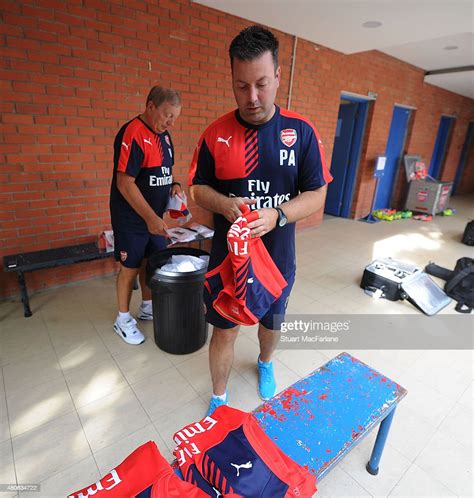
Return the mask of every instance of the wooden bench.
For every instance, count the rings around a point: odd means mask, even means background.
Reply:
[[[3,260],[4,264],[4,271],[9,272],[16,271],[21,293],[21,298],[24,308],[24,316],[28,317],[32,316],[24,273],[36,270],[50,268],[82,262],[112,257],[115,253],[100,250],[95,242],[89,243],[24,253],[4,256]]]
[[[366,466],[367,471],[373,475],[377,475],[382,454],[397,405],[408,392],[398,384],[347,353],[341,353],[311,374],[297,382],[257,408],[254,413],[265,433],[270,436],[281,449],[294,460],[307,468],[319,481],[368,434],[376,427],[380,425],[370,459]]]

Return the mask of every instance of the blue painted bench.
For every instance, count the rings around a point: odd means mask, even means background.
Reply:
[[[254,414],[263,429],[285,453],[295,461],[308,469],[319,481],[366,436],[377,426],[380,425],[372,453],[366,468],[370,474],[375,475],[379,472],[379,464],[397,404],[403,399],[407,391],[398,384],[347,353],[341,353],[320,368],[283,391],[256,409]]]
[[[378,474],[380,461],[397,405],[408,392],[401,386],[346,352],[340,354],[316,370],[255,409],[253,413],[266,434],[272,438],[277,446],[285,453],[315,476],[318,482],[378,425],[379,429],[370,459],[366,466],[367,471],[374,476]],[[175,459],[172,465],[177,475],[182,476]]]

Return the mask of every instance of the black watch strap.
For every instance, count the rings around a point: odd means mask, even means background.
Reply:
[[[280,207],[277,207],[275,208],[278,214],[277,222],[277,226],[279,227],[283,227],[284,226],[287,224],[288,220],[284,212]]]

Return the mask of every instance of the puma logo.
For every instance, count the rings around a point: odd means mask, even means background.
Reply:
[[[124,142],[123,141],[121,145],[125,147],[128,152],[129,146],[129,144],[128,144]]]
[[[218,137],[217,142],[220,143],[225,143],[230,149],[230,144],[229,142],[232,137],[233,136],[229,136],[228,139],[225,139],[221,137]]]
[[[240,464],[240,465],[232,463],[230,465],[234,467],[237,471],[237,477],[239,477],[241,468],[248,469],[252,468],[252,466],[253,466],[251,461],[249,461],[244,464]]]
[[[150,145],[152,145],[152,143],[151,139],[148,139],[144,138],[144,140],[143,138],[144,142]]]
[[[214,491],[216,494],[216,498],[217,498],[224,496],[220,493],[219,489],[218,491],[215,487],[212,487]]]

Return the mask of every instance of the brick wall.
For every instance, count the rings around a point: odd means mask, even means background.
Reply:
[[[102,230],[109,227],[108,197],[112,166],[112,141],[121,124],[142,111],[149,88],[158,83],[176,88],[182,93],[184,103],[182,115],[173,132],[176,154],[175,176],[184,182],[197,139],[207,124],[234,106],[227,53],[229,42],[249,22],[184,0],[153,1],[149,0],[68,0],[4,1],[1,8],[0,64],[1,98],[0,173],[0,255],[90,241]],[[384,151],[394,102],[417,107],[408,149],[430,159],[441,113],[458,115],[442,178],[453,179],[469,119],[474,119],[473,101],[423,83],[422,71],[377,52],[370,52],[347,56],[299,39],[295,67],[292,109],[306,115],[315,122],[321,134],[330,161],[341,90],[364,94],[371,90],[379,94],[371,112],[371,120],[359,170],[352,212],[355,217],[366,215],[373,191],[372,166],[375,156]],[[31,290],[114,272],[114,263],[110,260],[35,272],[26,276]],[[286,107],[294,38],[277,31],[281,44],[282,82],[277,103]],[[0,297],[17,293],[14,275],[1,273]],[[471,155],[471,167],[467,168],[460,191],[472,191],[474,180]],[[210,222],[209,214],[191,205],[196,221]],[[322,211],[300,225],[316,225],[321,222]]]

